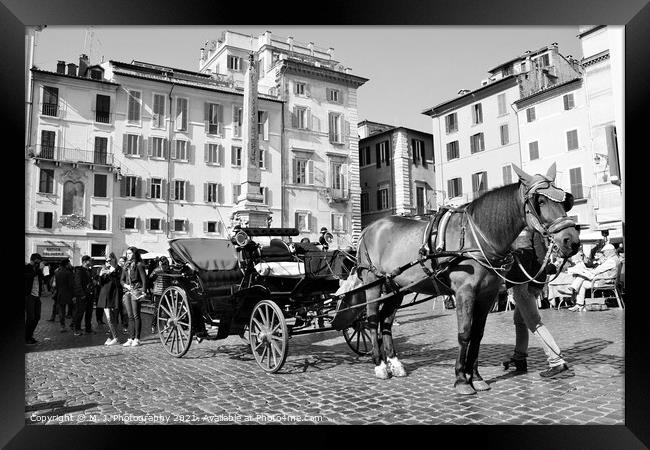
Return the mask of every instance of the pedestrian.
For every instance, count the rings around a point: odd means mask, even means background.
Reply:
[[[127,311],[123,301],[123,289],[121,283],[119,285],[119,296],[118,317],[124,334],[128,334],[128,325],[129,323]],[[118,266],[120,269],[120,275],[123,270],[127,259],[123,256],[121,256],[118,261]]]
[[[100,267],[92,267],[93,291],[93,301],[95,312],[95,316],[97,325],[105,325],[103,318],[105,314],[104,312],[104,308],[98,307],[97,304],[99,298],[100,288],[100,284],[99,273],[104,266]]]
[[[25,315],[25,340],[26,344],[32,345],[37,343],[33,335],[39,321],[41,313],[41,302],[40,298],[42,290],[43,276],[41,267],[42,261],[41,254],[35,253],[30,256],[30,262],[25,265],[24,277]]]
[[[110,346],[118,343],[117,320],[118,310],[120,303],[120,281],[121,271],[114,253],[111,252],[106,258],[104,267],[102,267],[99,273],[99,284],[100,288],[97,303],[97,308],[103,311],[106,317],[110,335],[104,345]]]
[[[517,372],[527,372],[527,355],[529,340],[529,331],[536,336],[547,357],[549,368],[539,373],[544,378],[554,377],[568,370],[569,366],[563,358],[559,347],[547,327],[543,324],[538,310],[537,297],[541,295],[542,285],[532,281],[524,282],[529,280],[516,263],[506,275],[507,279],[516,283],[507,282],[507,286],[512,288],[515,305],[513,320],[515,327],[516,341],[513,355],[502,363],[507,371],[512,364]],[[542,266],[546,251],[546,246],[541,235],[526,227],[519,236],[513,245],[514,252],[521,265],[530,276],[535,276]],[[534,279],[541,284],[545,281],[548,273],[544,271]],[[548,264],[548,268],[555,269],[554,265]]]
[[[136,247],[129,247],[126,252],[126,262],[122,272],[120,281],[124,291],[123,297],[123,301],[128,313],[129,321],[129,338],[122,346],[137,346],[141,345],[140,339],[141,331],[140,302],[145,296],[147,282],[144,265],[138,252]]]
[[[73,304],[73,274],[70,262],[68,258],[65,258],[61,263],[59,268],[55,273],[55,282],[56,286],[55,301],[57,305],[60,318],[61,332],[65,332],[66,330],[65,322],[66,316],[66,307],[71,308]]]
[[[92,260],[90,256],[84,255],[81,260],[81,266],[76,267],[74,273],[74,294],[75,300],[74,302],[76,306],[74,316],[73,325],[74,335],[79,336],[82,334],[81,329],[81,322],[83,317],[85,322],[85,330],[87,334],[93,333],[92,326],[93,300],[92,294],[93,292],[93,282],[91,269],[92,265]]]

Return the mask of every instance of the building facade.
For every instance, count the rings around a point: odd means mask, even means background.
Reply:
[[[129,64],[113,61],[90,67],[82,55],[79,74],[71,64],[68,73],[34,70],[36,103],[31,139],[27,147],[28,162],[33,162],[26,189],[36,193],[33,209],[28,203],[26,253],[49,247],[53,253],[52,237],[60,237],[69,250],[52,254],[66,254],[77,264],[84,253],[99,258],[109,250],[121,255],[129,245],[155,252],[165,252],[169,238],[196,236],[227,237],[231,211],[237,202],[241,187],[242,146],[240,124],[233,119],[243,104],[243,92],[227,80],[208,75],[135,61]],[[261,194],[270,210],[280,216],[281,167],[282,101],[260,94],[260,141]]]
[[[364,120],[358,124],[360,138],[359,149],[361,196],[361,215],[363,228],[379,218],[390,215],[415,216],[421,217],[429,214],[436,208],[433,135],[404,127],[398,127]]]
[[[279,225],[298,228],[302,237],[317,241],[321,227],[326,227],[335,235],[335,244],[343,246],[355,243],[361,230],[357,118],[357,90],[367,79],[353,75],[349,68],[332,59],[333,49],[320,48],[311,43],[299,43],[291,37],[285,38],[274,36],[268,31],[259,36],[250,36],[226,30],[217,40],[207,42],[201,52],[200,73],[218,74],[233,80],[234,85],[242,84],[249,53],[255,51],[259,69],[259,90],[283,100],[282,121],[283,125],[281,166],[283,183],[279,201],[282,206]]]

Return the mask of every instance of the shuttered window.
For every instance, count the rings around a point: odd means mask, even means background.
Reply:
[[[447,143],[446,147],[447,151],[447,161],[459,158],[459,141],[453,141],[448,143]]]
[[[502,167],[502,172],[503,184],[505,185],[512,184],[512,169],[510,165],[508,165]]]
[[[40,169],[39,180],[39,193],[52,194],[54,185],[54,169]]]
[[[536,116],[534,107],[533,107],[526,109],[527,121],[527,122],[531,122],[535,120]]]
[[[188,127],[188,100],[185,98],[176,98],[176,109],[175,126],[177,131],[187,131]]]
[[[452,133],[458,131],[458,128],[457,113],[453,113],[446,116],[445,117],[446,132],[447,134]]]
[[[231,148],[231,165],[234,167],[241,167],[242,163],[242,147],[234,146],[232,147]]]
[[[567,139],[567,147],[568,151],[576,150],[579,149],[578,134],[577,130],[571,130],[566,133]]]
[[[42,113],[43,115],[54,116],[58,116],[58,108],[59,110],[58,101],[59,92],[58,88],[47,86],[43,86]]]
[[[472,106],[472,122],[474,125],[483,123],[482,111],[482,107],[481,103],[479,103]]]
[[[239,197],[241,193],[241,184],[232,184],[232,200],[233,204],[237,204]]]
[[[53,213],[51,212],[38,212],[37,215],[37,227],[40,228],[49,229],[53,228]]]
[[[460,178],[452,178],[454,179],[449,179],[447,183],[448,185],[448,197],[451,198],[458,197],[462,196],[462,179]]]
[[[129,91],[128,96],[128,108],[127,121],[130,123],[139,123],[140,121],[141,96],[141,92],[137,91]]]
[[[92,226],[93,230],[107,230],[107,216],[105,215],[93,215],[93,219]]]
[[[483,171],[476,173],[472,174],[472,185],[473,193],[475,198],[487,191],[487,172]]]
[[[478,133],[476,134],[471,136],[470,139],[470,144],[471,152],[472,154],[483,151],[485,150],[484,141],[484,134],[482,133]]]
[[[565,110],[569,110],[574,108],[575,107],[574,100],[574,95],[572,94],[567,94],[563,96],[564,111]]]
[[[207,134],[217,135],[221,135],[223,130],[222,124],[223,120],[223,106],[219,104],[211,103],[205,103],[205,115],[204,119],[205,125],[205,130]]]
[[[152,123],[152,127],[157,128],[165,128],[165,96],[161,94],[153,94]]]
[[[313,161],[305,158],[295,158],[293,161],[293,184],[313,185]]]
[[[583,198],[583,190],[582,179],[581,168],[573,168],[569,170],[571,190],[571,194],[572,193],[575,199],[579,199]]]
[[[538,143],[539,142],[536,141],[529,143],[529,154],[530,160],[535,160],[539,158],[539,152]]]
[[[509,142],[509,128],[507,124],[504,124],[500,126],[500,133],[501,145],[507,145]]]
[[[498,108],[498,115],[503,115],[507,114],[506,94],[502,93],[497,96]]]
[[[107,198],[107,184],[108,180],[106,174],[94,174],[94,183],[93,196],[96,197]]]
[[[243,108],[238,106],[233,106],[233,136],[238,138],[242,136],[243,111]]]

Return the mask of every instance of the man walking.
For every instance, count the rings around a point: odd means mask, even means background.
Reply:
[[[92,327],[91,325],[92,319],[93,299],[92,294],[94,289],[91,270],[92,264],[91,256],[84,255],[81,260],[81,265],[75,268],[74,276],[73,293],[76,300],[76,307],[74,313],[73,325],[74,335],[77,336],[81,335],[81,324],[82,318],[85,314],[85,327],[86,333],[92,333]]]
[[[33,336],[33,333],[40,319],[41,311],[41,302],[40,298],[42,286],[43,278],[41,267],[42,258],[40,254],[35,253],[30,256],[30,262],[25,265],[25,270],[24,274],[25,280],[24,292],[25,298],[25,311],[26,315],[25,324],[25,338],[26,344],[32,345],[37,343]]]
[[[56,286],[55,301],[57,305],[59,313],[61,329],[61,333],[67,331],[65,325],[66,311],[66,307],[69,308],[73,300],[73,276],[69,259],[65,258],[61,263],[59,268],[55,273],[55,282]]]

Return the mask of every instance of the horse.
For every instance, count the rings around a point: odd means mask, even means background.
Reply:
[[[513,168],[518,176],[517,182],[490,190],[463,206],[450,209],[445,229],[439,232],[447,252],[441,257],[422,259],[421,267],[417,264],[402,271],[395,269],[406,265],[420,255],[435,253],[439,248],[423,252],[427,245],[433,246],[428,231],[429,222],[397,216],[390,216],[379,219],[365,228],[360,236],[357,253],[357,275],[365,285],[384,278],[385,282],[379,282],[365,290],[367,320],[372,344],[372,359],[375,365],[375,376],[381,379],[406,376],[406,370],[398,358],[394,347],[391,330],[395,315],[406,291],[438,296],[442,290],[455,295],[458,327],[459,350],[455,365],[455,392],[467,395],[491,389],[478,372],[478,353],[487,317],[496,298],[501,281],[500,272],[506,273],[513,263],[511,246],[526,226],[542,233],[560,256],[568,258],[579,250],[579,232],[575,223],[565,215],[573,203],[573,196],[554,186],[556,167],[554,163],[545,175],[530,176],[513,164]],[[396,293],[380,303],[372,300],[380,297],[382,291]],[[354,294],[350,304],[362,302],[363,294]],[[399,292],[398,288],[413,285]]]

